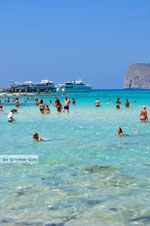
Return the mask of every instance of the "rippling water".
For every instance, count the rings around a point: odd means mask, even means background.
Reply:
[[[0,114],[0,154],[35,154],[39,156],[39,162],[36,164],[0,164],[0,225],[69,225],[67,226],[79,225],[150,225],[150,206],[149,208],[150,197],[150,123],[140,123],[139,119],[139,115],[142,105],[146,105],[150,113],[150,91],[110,91],[97,91],[86,94],[71,94],[70,98],[75,97],[77,102],[76,106],[71,106],[70,110],[70,114],[65,113],[57,114],[53,105],[50,105],[51,111],[51,115],[41,115],[37,106],[35,106],[32,99],[28,100],[22,97],[20,100],[21,104],[19,108],[19,112],[15,114],[16,122],[12,123],[8,123],[6,114]],[[50,140],[43,142],[33,142],[31,134],[37,131],[41,137]],[[126,135],[120,138],[116,136],[117,127],[121,127]],[[115,101],[118,96],[122,102],[120,111],[115,109]],[[102,108],[95,108],[94,104],[96,97],[100,97]],[[124,104],[126,98],[130,100],[131,109],[125,109]],[[8,112],[13,106],[3,103],[4,112]],[[50,97],[44,97],[44,102],[49,103]],[[54,101],[54,96],[50,99]]]

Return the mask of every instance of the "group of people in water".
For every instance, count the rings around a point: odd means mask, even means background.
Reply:
[[[140,120],[141,122],[145,122],[148,121],[148,115],[146,106],[143,106],[143,107],[140,112]],[[122,128],[119,127],[117,130],[117,134],[119,137],[123,136],[123,132]],[[120,98],[117,98],[116,103],[116,109],[120,109],[121,101],[120,103]],[[125,102],[125,107],[128,108],[129,108],[130,104],[127,98]]]
[[[14,116],[12,115],[15,113],[17,113],[17,109],[11,109],[7,116],[8,122],[14,122],[15,120]],[[13,98],[12,101],[13,104],[15,101],[15,106],[18,108],[20,104],[19,102],[19,98]],[[5,103],[10,103],[10,98],[8,97],[6,101],[5,99]],[[0,112],[3,112],[3,107],[4,106],[0,105]],[[1,100],[0,98],[0,102],[1,104]]]
[[[64,104],[62,105],[58,97],[56,97],[54,102],[54,106],[56,107],[57,112],[66,112],[66,110],[69,114],[70,104],[75,105],[76,103],[76,101],[73,97],[71,102],[68,97],[65,97],[64,100]],[[42,98],[41,100],[35,99],[34,101],[37,106],[39,107],[41,114],[47,114],[51,113],[49,106],[44,104],[44,102]],[[140,112],[140,120],[141,122],[145,122],[148,121],[148,115],[146,106],[143,106],[143,107]],[[15,122],[14,113],[17,113],[17,109],[11,109],[7,116],[8,120],[8,122]],[[19,99],[18,97],[12,99],[12,102],[15,103],[16,108],[18,108],[20,106]],[[40,141],[44,140],[40,137],[39,137],[38,133],[34,133],[32,137],[33,137],[34,140]],[[117,110],[121,108],[121,102],[119,96],[116,101],[116,108]],[[123,135],[123,131],[121,127],[120,126],[117,130],[117,135],[120,137],[124,136]],[[97,98],[95,102],[95,107],[101,107],[101,104],[99,98]],[[128,108],[130,107],[130,104],[128,99],[126,99],[125,103],[125,107]],[[4,111],[3,110],[3,107],[1,103],[1,98],[0,101],[0,112]],[[5,103],[10,103],[10,99],[9,97],[6,101],[5,99]],[[110,99],[108,103],[112,103]],[[52,104],[52,102],[50,99],[50,104]]]
[[[140,120],[141,122],[145,122],[148,121],[148,115],[147,111],[146,106],[143,106],[142,110],[141,108],[140,116]],[[121,102],[119,96],[116,101],[116,109],[120,109],[121,107]],[[117,134],[119,137],[123,136],[123,131],[121,127],[120,126],[117,130]],[[95,102],[95,106],[97,107],[101,107],[101,104],[99,99],[97,98]],[[130,107],[130,104],[128,99],[126,99],[125,103],[125,107],[128,108]],[[112,103],[110,99],[109,102],[110,103]],[[136,103],[136,102],[137,101],[133,102]]]
[[[148,121],[148,115],[147,111],[146,106],[143,106],[143,107],[140,113],[140,120],[141,122],[145,122]],[[37,98],[35,101],[36,103],[40,108],[41,113],[46,113],[46,110],[48,106],[45,107],[43,100],[40,101],[39,102]],[[54,106],[56,107],[58,113],[62,111],[62,104],[61,104],[59,99],[57,97],[55,100]],[[68,113],[69,111],[70,100],[66,97],[64,103],[64,108],[63,112],[65,112],[67,110]],[[34,133],[33,135],[33,139],[37,141],[43,141],[44,139],[40,137],[38,133]],[[124,135],[121,127],[120,126],[117,130],[117,135],[118,137],[122,137]],[[118,99],[117,97],[116,104],[116,109],[120,109],[121,102],[119,97]],[[95,106],[97,107],[101,107],[101,104],[99,99],[97,98],[95,102]],[[125,107],[128,108],[130,107],[130,104],[128,99],[126,99],[125,103]],[[72,100],[72,104],[75,104],[76,102],[74,98]],[[110,103],[112,103],[110,99],[109,102]]]
[[[57,112],[62,112],[63,110],[63,112],[67,111],[69,113],[70,104],[71,104],[70,100],[66,97],[65,96],[64,103],[64,107],[61,103],[58,97],[56,97],[54,102],[54,106],[56,107]],[[41,100],[35,99],[35,103],[38,107],[39,105],[39,107],[41,114],[47,114],[51,113],[49,106],[44,104],[44,102],[42,98]],[[73,97],[72,99],[72,104],[75,105],[76,103],[75,99]],[[51,99],[50,101],[50,105],[52,103]]]
[[[120,108],[121,104],[120,98],[117,98],[116,103],[116,109],[120,109],[121,107]],[[101,107],[101,104],[99,98],[97,98],[95,102],[95,106],[97,107]],[[130,104],[128,99],[126,99],[125,103],[125,107],[128,108],[129,108]],[[112,103],[111,99],[110,101],[109,99],[109,103]]]

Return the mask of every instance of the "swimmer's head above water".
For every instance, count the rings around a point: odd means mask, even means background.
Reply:
[[[122,128],[119,127],[117,131],[117,135],[120,137],[124,135],[123,134]]]
[[[40,138],[38,133],[34,133],[32,136],[33,139],[37,141],[43,141],[43,139],[41,137]]]

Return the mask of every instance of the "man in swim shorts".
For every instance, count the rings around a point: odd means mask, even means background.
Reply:
[[[63,113],[64,111],[65,113],[66,109],[69,114],[69,109],[70,101],[66,96],[64,103],[64,110]]]

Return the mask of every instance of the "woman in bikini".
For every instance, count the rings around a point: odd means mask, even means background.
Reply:
[[[146,106],[143,106],[143,107],[140,113],[140,118],[141,122],[144,122],[148,120],[148,115],[147,111]]]

